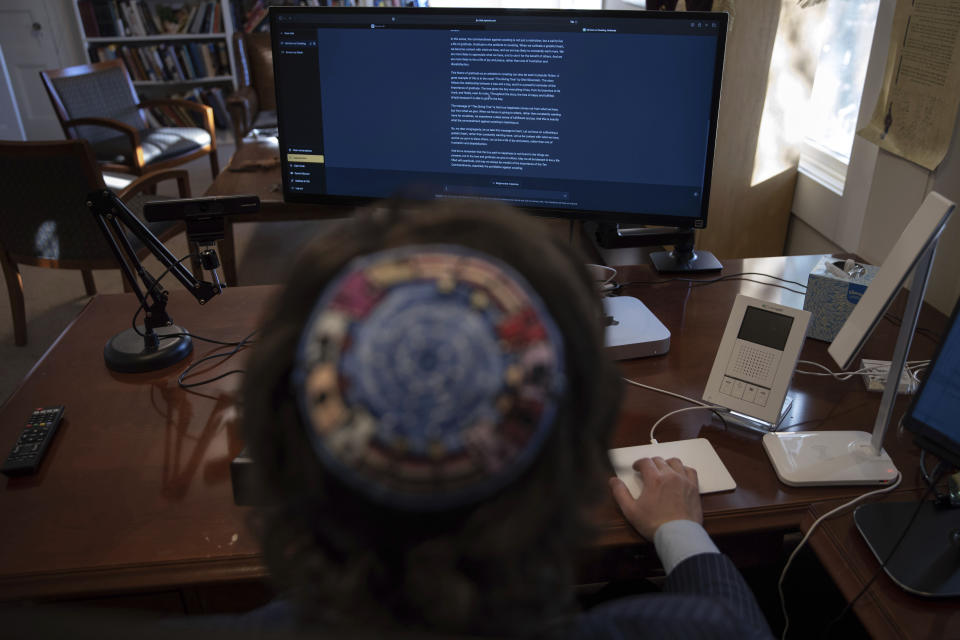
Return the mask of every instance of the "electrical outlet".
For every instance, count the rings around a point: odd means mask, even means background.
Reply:
[[[861,369],[871,369],[874,371],[860,376],[864,383],[867,390],[870,391],[883,392],[891,361],[866,359],[861,359],[860,365]],[[901,372],[900,383],[898,389],[898,393],[903,394],[910,394],[914,393],[916,384],[909,372],[905,367]]]

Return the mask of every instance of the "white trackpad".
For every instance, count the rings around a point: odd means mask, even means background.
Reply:
[[[625,483],[633,497],[637,498],[641,493],[643,484],[639,473],[634,470],[632,465],[637,459],[646,457],[679,458],[685,466],[691,467],[697,471],[700,493],[704,494],[736,489],[736,483],[712,446],[705,438],[685,440],[619,448],[609,450],[610,460],[618,477]]]

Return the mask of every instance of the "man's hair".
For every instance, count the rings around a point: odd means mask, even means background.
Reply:
[[[243,388],[243,427],[269,505],[257,512],[266,562],[281,592],[294,601],[306,622],[325,626],[424,629],[462,633],[520,633],[569,608],[575,553],[591,536],[587,508],[598,497],[606,467],[606,450],[621,398],[619,376],[603,350],[603,315],[599,297],[576,251],[537,221],[498,202],[456,200],[412,205],[396,202],[368,208],[317,240],[301,256],[284,291],[275,302],[250,357]],[[479,504],[438,513],[409,513],[372,503],[336,479],[320,464],[299,414],[291,377],[297,346],[306,321],[326,286],[353,258],[389,248],[429,244],[463,245],[509,264],[537,291],[563,336],[568,391],[560,401],[555,423],[536,461],[514,482]]]

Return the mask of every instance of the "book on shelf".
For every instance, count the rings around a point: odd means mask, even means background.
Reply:
[[[260,27],[262,23],[267,23],[267,19],[269,10],[269,5],[263,0],[258,0],[255,4],[248,9],[243,25],[243,32],[250,33],[255,31]]]
[[[134,80],[141,79],[141,80],[158,82],[164,79],[155,69],[153,60],[147,48],[142,47],[130,49],[128,46],[122,48],[135,62],[139,61],[139,65],[135,68],[139,70],[138,74],[133,76]]]
[[[155,46],[145,48],[146,53],[148,54],[159,79],[165,81],[169,81],[174,79],[170,74],[160,54],[159,48]]]
[[[89,46],[88,52],[91,62],[99,62],[119,57],[124,61],[133,80],[138,82],[149,81],[157,82],[161,81],[172,82],[193,80],[230,75],[228,55],[225,42],[191,42],[171,42],[147,45],[106,44]]]
[[[139,37],[184,34],[204,34],[223,33],[224,29],[220,4],[219,0],[201,0],[197,2],[147,2],[143,0],[77,0],[78,9],[86,37]]]
[[[92,0],[79,0],[77,4],[79,13],[84,31],[88,37],[99,37],[100,33],[95,8]]]
[[[203,116],[200,112],[184,108],[178,105],[164,104],[145,110],[148,127],[155,128],[177,126],[191,126],[205,128],[205,121]],[[169,97],[176,99],[181,99],[209,106],[213,109],[215,127],[223,129],[229,128],[230,122],[221,88],[193,88],[188,91],[175,94]]]

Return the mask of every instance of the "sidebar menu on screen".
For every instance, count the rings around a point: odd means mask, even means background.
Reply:
[[[325,193],[325,167],[320,94],[322,90],[318,77],[317,44],[317,30],[310,28],[284,28],[279,31],[276,52],[282,58],[276,66],[276,72],[287,77],[278,79],[278,109],[283,109],[280,120],[286,126],[282,136],[284,147],[280,151],[284,156],[286,171],[283,176],[288,193]]]

